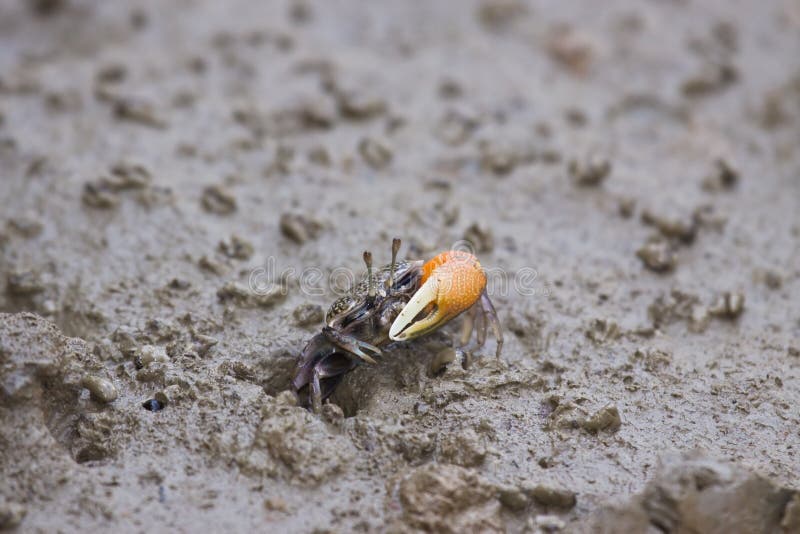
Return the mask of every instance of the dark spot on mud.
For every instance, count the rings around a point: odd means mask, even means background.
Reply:
[[[148,399],[142,403],[142,407],[149,411],[154,412],[161,411],[163,407],[162,403],[155,399]]]

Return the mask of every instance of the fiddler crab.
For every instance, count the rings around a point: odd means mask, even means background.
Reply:
[[[323,401],[330,396],[346,374],[362,363],[375,364],[374,356],[382,355],[381,347],[396,341],[411,340],[435,331],[463,312],[467,312],[460,340],[462,346],[469,343],[473,330],[477,330],[476,339],[478,347],[484,345],[488,327],[492,328],[497,341],[496,356],[500,356],[503,344],[502,331],[494,308],[486,292],[486,275],[476,257],[469,252],[454,250],[443,252],[427,262],[422,260],[410,261],[396,259],[402,241],[396,237],[392,244],[392,259],[389,265],[373,271],[371,252],[365,251],[364,256],[367,272],[348,294],[336,300],[327,311],[324,328],[308,342],[303,351],[292,383],[300,404],[319,413]]]

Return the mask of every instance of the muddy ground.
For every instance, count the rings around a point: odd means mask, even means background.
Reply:
[[[0,284],[0,514],[0,527],[26,531],[349,531],[800,532],[800,150],[800,4],[795,1],[539,1],[175,1],[1,0],[0,13]],[[385,264],[394,235],[404,237],[403,256],[425,259],[467,237],[493,276],[492,296],[505,330],[504,355],[496,361],[492,336],[467,371],[454,362],[437,375],[429,369],[433,356],[449,345],[458,326],[389,350],[379,365],[353,371],[319,418],[298,407],[288,389],[296,358],[336,295],[328,275],[360,270],[364,248]]]

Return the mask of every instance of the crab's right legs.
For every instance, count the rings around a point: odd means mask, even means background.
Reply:
[[[488,322],[492,329],[496,339],[496,357],[499,358],[503,347],[503,335],[501,326],[494,307],[485,291],[481,294],[480,301],[481,308],[485,316],[485,322]]]
[[[379,348],[373,345],[346,334],[344,334],[330,327],[324,327],[322,331],[327,338],[338,347],[344,350],[347,355],[351,354],[359,358],[366,363],[374,364],[377,362],[364,351],[367,350],[376,355],[380,356],[382,352]]]
[[[478,310],[478,306],[472,306],[464,315],[459,343],[459,347],[465,347],[469,343],[474,329],[476,317]]]
[[[313,412],[318,414],[321,412],[322,402],[322,397],[320,381],[320,371],[316,366],[313,371],[311,386],[311,392],[312,408]]]
[[[501,327],[495,310],[492,303],[485,291],[481,295],[478,302],[465,313],[459,342],[461,347],[466,347],[470,342],[471,337],[474,331],[476,334],[476,339],[475,344],[476,348],[481,348],[485,344],[488,328],[491,327],[497,341],[496,357],[499,357],[502,350],[503,342],[503,336]]]

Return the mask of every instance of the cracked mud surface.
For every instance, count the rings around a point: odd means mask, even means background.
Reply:
[[[800,153],[800,6],[794,1],[746,2],[705,1],[569,3],[486,0],[478,2],[232,1],[118,2],[0,1],[0,459],[0,527],[23,531],[261,529],[284,531],[800,532],[800,485]],[[508,277],[493,277],[493,300],[506,333],[503,357],[495,361],[492,337],[466,370],[455,361],[440,373],[430,373],[431,361],[457,333],[457,325],[388,351],[379,365],[354,370],[319,417],[295,406],[288,388],[297,356],[337,295],[319,279],[310,293],[302,270],[315,267],[325,279],[342,267],[360,273],[364,248],[382,265],[397,234],[407,258],[428,258],[464,238],[472,242],[483,265]]]

